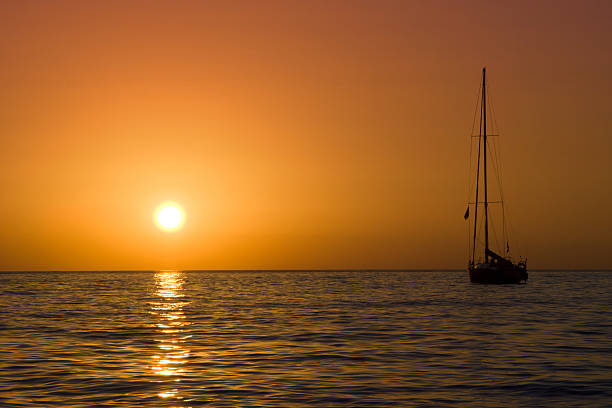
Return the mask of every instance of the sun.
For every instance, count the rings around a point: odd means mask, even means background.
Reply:
[[[154,212],[154,221],[159,228],[165,231],[172,232],[181,229],[184,223],[185,215],[181,206],[176,203],[170,202],[166,202],[159,205]]]

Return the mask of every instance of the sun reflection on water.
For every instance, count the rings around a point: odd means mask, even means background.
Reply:
[[[191,351],[186,347],[186,342],[191,336],[186,334],[185,330],[189,323],[186,320],[183,308],[188,302],[184,300],[183,286],[184,282],[184,274],[179,271],[160,271],[155,274],[156,288],[156,301],[150,302],[150,314],[157,316],[157,334],[155,338],[159,352],[152,357],[152,364],[150,368],[156,376],[160,378],[159,382],[168,386],[157,394],[159,398],[182,400],[176,385],[185,373],[184,365],[186,364]]]

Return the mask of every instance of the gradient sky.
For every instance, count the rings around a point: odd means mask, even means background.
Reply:
[[[605,1],[421,1],[246,1],[242,2],[182,1],[6,1],[1,5],[0,50],[1,195],[0,268],[5,269],[410,268],[461,268],[467,263],[467,234],[464,220],[470,148],[470,133],[482,67],[486,64],[492,100],[501,134],[505,194],[514,233],[510,241],[516,255],[526,255],[532,268],[612,268],[612,164],[612,3]],[[183,230],[171,234],[158,230],[152,221],[152,210],[166,199],[182,203],[188,217]]]

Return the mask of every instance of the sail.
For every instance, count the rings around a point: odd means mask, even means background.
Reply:
[[[489,249],[487,249],[486,252],[487,255],[498,262],[505,264],[513,264],[509,260],[505,258],[500,255]]]

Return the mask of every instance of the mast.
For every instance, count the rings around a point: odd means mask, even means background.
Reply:
[[[488,219],[488,208],[487,185],[487,158],[486,149],[487,143],[486,120],[486,82],[485,78],[486,72],[486,67],[483,67],[482,101],[482,108],[483,130],[483,142],[484,186],[484,203],[485,225],[485,263],[488,263],[489,242]]]
[[[480,164],[481,148],[482,126],[482,108],[481,111],[479,129],[478,149],[477,160],[477,167],[476,187],[475,191],[476,195],[474,203],[474,230],[473,234],[472,255],[472,260],[471,264],[474,265],[475,261],[476,242],[477,226],[478,203],[479,193],[479,186]]]

